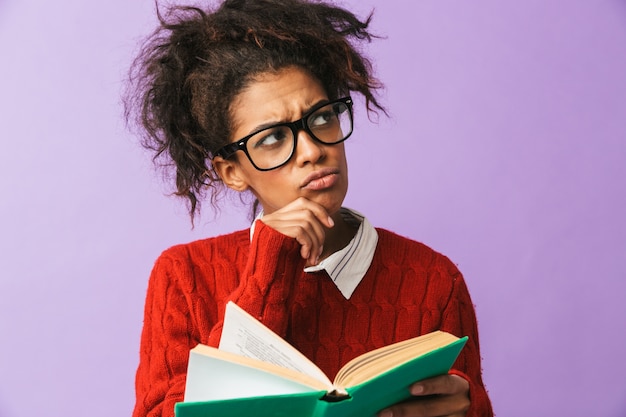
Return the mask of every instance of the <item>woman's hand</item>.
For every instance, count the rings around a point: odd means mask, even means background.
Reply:
[[[455,375],[443,375],[414,383],[410,389],[411,393],[414,397],[407,401],[392,406],[378,413],[379,417],[441,417],[445,416],[450,417],[464,417],[470,405],[469,394],[469,383],[462,377]]]
[[[324,207],[307,199],[300,197],[282,208],[269,214],[265,214],[262,218],[263,223],[281,233],[287,236],[294,238],[301,246],[300,255],[307,260],[307,265],[316,265],[322,252],[325,239],[325,228],[331,228],[335,224]]]

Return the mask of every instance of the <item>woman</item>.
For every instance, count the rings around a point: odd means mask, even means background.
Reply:
[[[331,377],[350,359],[374,348],[439,329],[470,338],[450,374],[415,383],[410,389],[414,399],[380,411],[380,416],[492,416],[490,403],[482,382],[475,312],[461,274],[448,259],[421,244],[374,227],[358,212],[341,207],[349,185],[344,141],[352,136],[353,93],[364,97],[368,111],[385,111],[374,95],[380,85],[372,74],[370,62],[357,51],[356,43],[371,40],[368,24],[338,6],[302,0],[227,0],[214,10],[178,7],[169,11],[138,57],[131,73],[132,87],[127,96],[127,116],[137,115],[144,130],[144,145],[175,168],[177,194],[188,199],[192,219],[207,191],[214,203],[223,188],[254,195],[257,218],[250,229],[170,248],[157,259],[149,282],[136,383],[137,400],[133,416],[173,416],[175,402],[182,401],[189,350],[198,343],[218,345],[225,304],[230,299],[255,316],[314,361]]]

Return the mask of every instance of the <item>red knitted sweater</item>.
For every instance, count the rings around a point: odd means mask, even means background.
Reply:
[[[136,403],[133,417],[174,417],[174,403],[182,401],[189,350],[199,343],[218,346],[225,303],[232,300],[299,349],[332,378],[341,366],[357,355],[381,346],[439,329],[461,336],[469,335],[469,340],[452,370],[470,381],[471,408],[466,416],[492,416],[491,405],[482,382],[477,328],[474,309],[462,275],[448,259],[425,246],[382,229],[378,229],[379,239],[371,267],[349,300],[345,299],[325,272],[305,273],[298,243],[258,221],[252,243],[248,230],[177,246],[165,251],[156,262],[149,282],[136,383]]]

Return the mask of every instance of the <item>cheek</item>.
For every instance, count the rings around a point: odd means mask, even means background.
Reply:
[[[345,142],[343,142],[338,144],[331,147],[332,151],[337,155],[337,158],[345,160],[346,158],[345,146]]]
[[[284,204],[294,199],[295,191],[297,187],[294,186],[294,179],[296,176],[283,169],[279,169],[274,171],[261,172],[251,181],[250,185],[259,200],[278,205]]]
[[[290,187],[295,177],[294,173],[290,172],[286,167],[282,167],[275,170],[262,172],[257,176],[256,180],[256,184],[261,188],[268,190],[278,190],[283,189],[285,190]]]
[[[336,157],[339,162],[340,165],[343,166],[343,167],[346,172],[346,176],[347,174],[347,159],[345,151],[345,149],[342,142],[342,144],[340,144],[341,148],[337,149]]]

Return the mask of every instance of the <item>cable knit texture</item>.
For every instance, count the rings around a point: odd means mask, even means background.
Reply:
[[[325,272],[305,273],[297,242],[258,221],[252,243],[247,230],[173,247],[164,252],[156,262],[149,282],[136,383],[136,403],[133,417],[174,417],[174,403],[183,399],[189,350],[199,343],[217,346],[220,337],[225,304],[231,299],[288,341],[318,365],[332,379],[343,364],[366,351],[439,329],[460,336],[469,336],[469,340],[451,372],[469,380],[471,405],[467,417],[492,416],[491,405],[482,382],[478,337],[474,308],[462,276],[455,266],[444,256],[419,243],[378,228],[378,244],[371,267],[349,300],[345,299]]]

